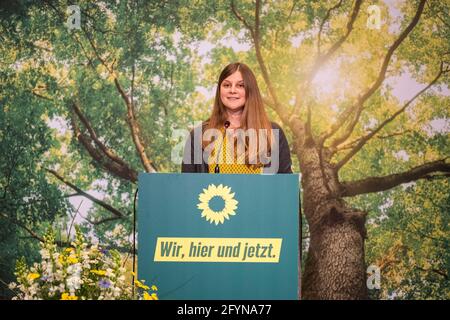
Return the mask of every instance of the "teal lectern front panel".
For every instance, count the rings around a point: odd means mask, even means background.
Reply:
[[[213,174],[139,174],[138,224],[138,278],[145,280],[146,284],[158,286],[159,299],[297,299],[298,284],[299,186],[298,174],[267,175]]]

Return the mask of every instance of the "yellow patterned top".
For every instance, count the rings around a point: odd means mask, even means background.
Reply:
[[[222,159],[222,161],[219,161],[219,167],[220,173],[231,174],[262,174],[262,167],[255,168],[255,166],[247,166],[244,161],[245,157],[245,154],[236,155],[237,151],[235,145],[234,159],[232,159],[233,155],[227,147],[227,136],[226,134],[222,144],[222,151],[219,155]],[[220,146],[220,142],[215,144],[214,149],[209,158],[209,173],[214,173],[217,161],[217,154],[219,150]],[[224,131],[222,128],[222,133]]]

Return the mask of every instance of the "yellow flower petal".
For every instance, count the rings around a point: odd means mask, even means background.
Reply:
[[[144,292],[143,296],[144,300],[153,300],[151,296],[146,292]]]
[[[211,223],[215,223],[216,226],[220,223],[224,223],[225,219],[229,220],[229,216],[237,214],[234,210],[238,209],[237,208],[238,201],[234,199],[235,193],[231,193],[231,188],[222,184],[217,185],[211,184],[199,195],[200,203],[196,204],[198,209],[202,210],[201,216]],[[214,197],[220,197],[224,202],[224,208],[220,211],[217,212],[211,209],[209,205],[209,201]]]
[[[75,264],[79,262],[79,261],[76,257],[70,256],[67,258],[67,261],[71,264]]]
[[[61,295],[61,299],[59,300],[78,300],[78,297],[76,296],[69,295],[68,293],[64,293]]]
[[[95,270],[90,270],[90,272],[98,275],[102,276],[106,275],[106,271],[104,270],[97,270],[93,269]]]
[[[27,279],[30,281],[32,281],[40,277],[41,276],[37,273],[31,273],[27,275]]]
[[[136,286],[145,290],[149,290],[150,288],[138,280],[136,280],[134,281]]]

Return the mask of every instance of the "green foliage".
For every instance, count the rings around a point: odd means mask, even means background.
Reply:
[[[46,163],[44,155],[58,143],[51,136],[51,131],[43,119],[43,115],[48,111],[48,104],[37,101],[29,91],[20,90],[19,88],[30,85],[30,80],[35,72],[31,71],[16,75],[8,71],[1,70],[0,75],[0,185],[1,192],[0,201],[0,218],[2,222],[0,226],[0,244],[2,248],[0,252],[0,277],[4,282],[12,280],[13,264],[19,251],[30,260],[36,256],[36,244],[24,229],[34,230],[37,234],[45,228],[45,222],[54,220],[61,212],[66,212],[68,208],[66,201],[57,186],[48,183],[45,169]],[[11,294],[2,286],[2,296]]]
[[[381,289],[371,291],[372,297],[384,299],[449,299],[450,289],[448,278],[450,258],[448,252],[450,242],[449,233],[449,221],[448,212],[449,208],[448,181],[442,180],[431,185],[422,181],[397,188],[385,193],[367,196],[356,199],[355,205],[371,204],[371,208],[366,205],[368,216],[368,238],[366,242],[367,254],[366,264],[380,266],[381,272]]]

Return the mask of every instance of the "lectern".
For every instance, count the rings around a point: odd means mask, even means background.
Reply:
[[[231,174],[182,174],[144,173],[139,175],[138,212],[138,278],[145,280],[146,284],[157,286],[159,299],[181,299],[185,300],[200,299],[214,300],[245,299],[253,300],[278,299],[298,299],[299,235],[299,174],[257,175]]]

